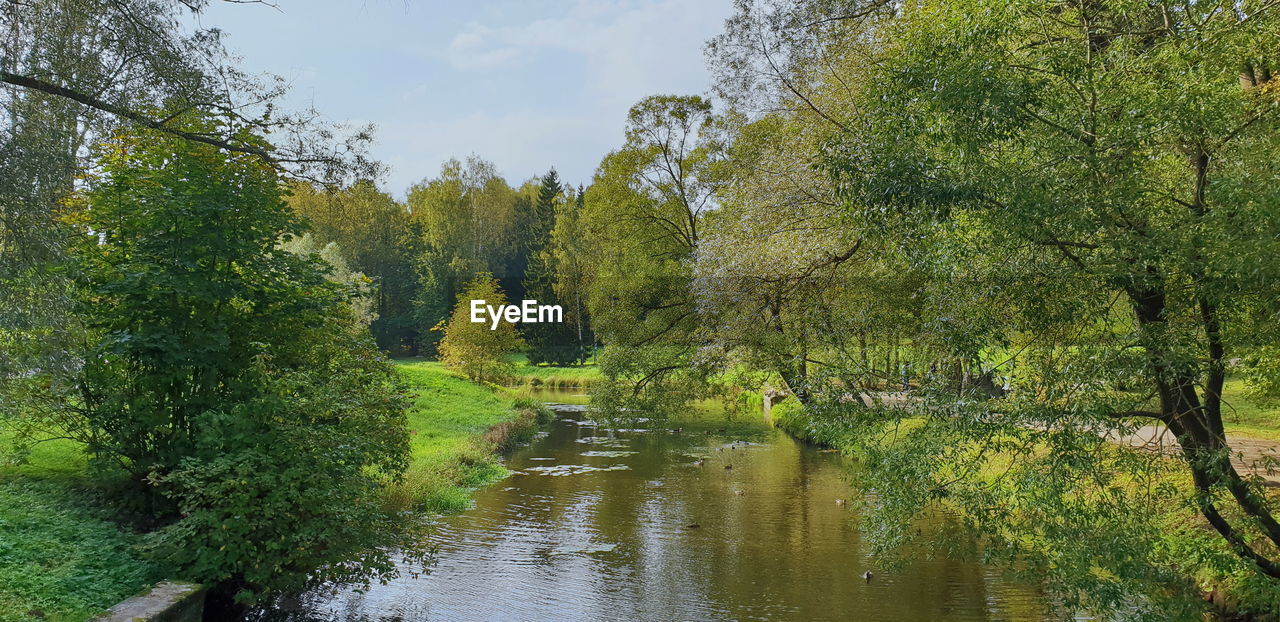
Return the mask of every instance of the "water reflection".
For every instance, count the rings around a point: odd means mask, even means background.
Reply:
[[[852,494],[845,479],[848,467],[837,454],[816,452],[762,426],[749,427],[746,438],[710,433],[717,424],[685,424],[682,431],[613,431],[581,421],[581,414],[564,412],[543,437],[508,458],[514,476],[477,494],[474,510],[444,520],[432,538],[441,551],[431,568],[406,568],[401,578],[366,592],[311,593],[258,618],[276,620],[783,620],[967,621],[1044,619],[1041,601],[1033,589],[1002,580],[995,571],[972,562],[920,561],[892,571],[877,569],[870,584],[861,575],[873,567],[850,507],[836,502]]]

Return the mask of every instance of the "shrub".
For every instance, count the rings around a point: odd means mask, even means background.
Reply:
[[[448,367],[457,371],[478,382],[496,382],[511,375],[512,366],[507,357],[524,347],[524,343],[512,324],[500,321],[495,329],[485,322],[471,323],[471,300],[483,300],[488,305],[495,307],[506,305],[507,301],[496,280],[484,273],[469,283],[460,296],[445,330],[445,335],[439,347],[442,362]]]
[[[92,180],[77,222],[95,233],[76,248],[85,298],[80,310],[94,337],[80,380],[84,398],[74,434],[84,440],[99,463],[125,469],[161,527],[148,537],[149,553],[188,579],[220,585],[219,595],[235,593],[239,601],[320,581],[365,579],[388,575],[394,567],[384,545],[412,543],[411,526],[382,511],[380,487],[406,469],[408,450],[404,389],[351,310],[351,292],[324,278],[329,268],[314,256],[297,256],[279,248],[279,241],[300,231],[285,203],[277,173],[257,159],[154,133],[122,135],[100,150],[101,174]]]

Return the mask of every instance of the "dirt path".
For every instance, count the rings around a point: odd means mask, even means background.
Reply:
[[[1268,486],[1280,487],[1280,442],[1268,440],[1236,436],[1228,434],[1228,442],[1233,452],[1232,461],[1238,471],[1245,476],[1255,475],[1263,479]],[[1171,432],[1163,425],[1140,426],[1133,434],[1108,436],[1109,440],[1135,447],[1147,448],[1164,453],[1171,453],[1179,451],[1179,445]]]
[[[1238,472],[1245,477],[1256,476],[1261,478],[1267,486],[1280,487],[1280,441],[1268,440],[1228,434],[1228,442],[1233,452],[1232,461]],[[1117,443],[1170,454],[1180,451],[1179,445],[1171,432],[1163,425],[1141,426],[1130,435],[1109,434],[1107,439]],[[860,398],[869,405],[874,397],[886,406],[903,406],[915,400],[908,394],[899,392],[865,394]]]

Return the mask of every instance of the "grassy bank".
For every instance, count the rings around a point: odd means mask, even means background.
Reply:
[[[599,367],[591,362],[579,367],[563,367],[536,365],[530,364],[526,356],[522,354],[513,357],[514,369],[510,384],[516,386],[534,388],[565,389],[587,389],[600,380],[601,376]]]
[[[118,526],[89,470],[82,445],[61,439],[37,445],[25,464],[0,466],[0,622],[40,620],[82,621],[162,579],[163,571],[143,559],[139,546],[143,536]],[[480,386],[449,372],[436,362],[403,359],[395,364],[416,397],[408,415],[411,438],[411,463],[403,481],[388,490],[388,502],[393,508],[448,512],[466,509],[473,489],[506,476],[494,453],[528,439],[551,413],[539,404],[501,388]]]
[[[549,412],[533,401],[516,397],[512,391],[478,385],[447,370],[439,362],[408,359],[396,361],[396,366],[416,396],[408,416],[411,436],[411,463],[403,481],[389,492],[389,502],[400,508],[413,508],[436,512],[460,511],[469,505],[471,490],[504,477],[507,471],[495,460],[495,452],[529,438]]]
[[[80,621],[147,587],[158,578],[158,570],[142,558],[137,547],[142,536],[117,526],[88,475],[86,457],[80,445],[60,439],[37,445],[26,464],[0,466],[0,622],[37,620]]]

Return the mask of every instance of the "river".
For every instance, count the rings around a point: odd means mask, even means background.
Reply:
[[[472,510],[441,519],[431,538],[439,550],[428,567],[405,567],[399,579],[366,590],[315,591],[251,617],[272,622],[466,620],[746,620],[981,621],[1046,619],[1042,598],[1035,588],[1005,579],[997,570],[967,561],[920,559],[892,569],[877,568],[861,535],[848,478],[857,471],[844,457],[805,446],[753,418],[706,414],[653,429],[606,430],[577,412],[562,412],[535,441],[506,457],[513,476],[477,492]],[[944,517],[920,523],[925,536],[948,528]]]

